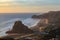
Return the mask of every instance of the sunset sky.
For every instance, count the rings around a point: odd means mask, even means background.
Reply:
[[[0,13],[10,13],[8,12],[13,13],[19,12],[17,13],[24,12],[45,12],[52,11],[56,11],[60,10],[60,0],[0,0]]]

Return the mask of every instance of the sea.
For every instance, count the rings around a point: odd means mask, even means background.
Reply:
[[[29,27],[27,28],[35,27],[33,26],[37,25],[37,23],[41,20],[39,19],[32,19],[31,17],[34,15],[40,15],[40,13],[7,13],[3,14],[0,14],[0,36],[5,36],[6,34],[7,36],[6,31],[11,30],[16,20],[17,21],[23,21],[21,22],[25,25]]]

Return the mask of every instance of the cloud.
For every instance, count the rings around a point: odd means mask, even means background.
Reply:
[[[60,5],[60,0],[0,0],[0,4],[6,4],[4,3],[11,4],[22,6],[40,6],[53,5]]]
[[[17,3],[28,5],[39,5],[37,6],[44,5],[60,5],[60,0],[15,0],[16,4]]]
[[[0,3],[0,10],[1,8],[0,12],[45,12],[53,10],[60,10],[60,0],[1,0]]]
[[[3,2],[1,3],[6,2],[12,2],[14,0],[0,0],[0,3]]]

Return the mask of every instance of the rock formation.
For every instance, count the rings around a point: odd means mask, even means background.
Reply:
[[[32,33],[34,31],[31,30],[20,21],[16,21],[11,31],[7,31],[6,33],[8,34],[13,33],[17,33],[19,34],[24,33],[22,34],[26,33],[24,34],[28,33]]]

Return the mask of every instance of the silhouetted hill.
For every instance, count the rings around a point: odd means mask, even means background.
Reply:
[[[32,33],[34,31],[31,30],[20,21],[16,21],[11,31],[7,31],[6,33],[8,34],[13,33],[24,34],[28,33]]]

